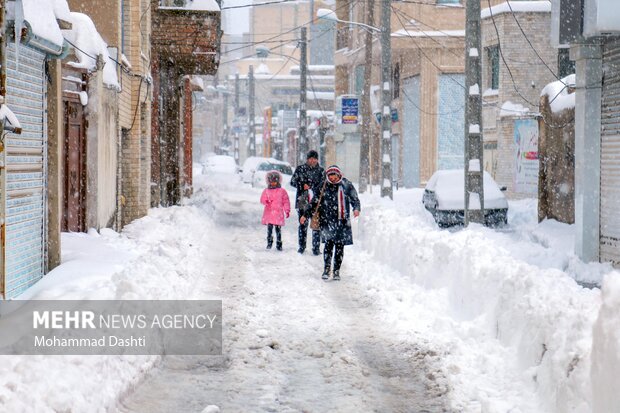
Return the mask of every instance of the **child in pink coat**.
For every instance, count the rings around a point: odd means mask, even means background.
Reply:
[[[290,201],[286,190],[281,187],[281,174],[277,171],[269,171],[266,175],[267,187],[262,193],[260,201],[265,207],[261,223],[267,226],[267,249],[271,249],[273,242],[272,233],[275,226],[276,238],[276,250],[282,251],[281,227],[285,224],[285,219],[290,217]]]

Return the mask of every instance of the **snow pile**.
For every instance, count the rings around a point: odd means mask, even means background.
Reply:
[[[411,216],[403,216],[402,212],[382,204],[364,208],[359,227],[360,238],[364,249],[375,258],[408,277],[415,284],[445,299],[445,309],[449,318],[428,319],[423,330],[426,334],[437,334],[436,342],[443,342],[450,351],[446,361],[457,410],[465,409],[471,404],[481,403],[480,410],[488,412],[524,411],[577,412],[591,412],[592,396],[590,386],[590,354],[592,346],[592,327],[599,311],[600,292],[581,288],[569,275],[572,270],[594,273],[608,271],[617,279],[619,275],[606,265],[564,262],[557,260],[565,251],[548,249],[542,244],[536,245],[530,240],[520,240],[519,228],[528,225],[522,217],[510,217],[510,222],[517,226],[517,234],[503,234],[475,225],[457,232],[437,231],[429,213],[423,220],[420,190],[408,204]],[[607,337],[602,346],[615,342],[612,354],[618,354],[618,317],[611,308],[617,309],[618,287],[616,283],[613,295],[608,293],[608,312],[601,312]],[[618,369],[612,364],[599,373],[600,379],[604,383]],[[601,349],[601,364],[608,364],[609,350]],[[539,400],[526,401],[528,391],[538,395]],[[521,258],[521,254],[528,255],[529,262]],[[497,389],[512,389],[513,393],[501,391]],[[366,199],[362,205],[373,204]]]
[[[126,299],[211,299],[205,290],[211,288],[204,278],[209,269],[204,266],[214,246],[209,237],[214,223],[196,207],[150,209],[149,215],[127,226],[122,235],[108,229],[102,229],[100,234],[93,230],[86,234],[80,233],[62,234],[63,253],[61,266],[55,269],[19,299],[70,299],[77,300]],[[153,356],[0,356],[0,411],[16,413],[36,412],[75,412],[112,411],[119,397],[138,382],[161,358]]]
[[[541,92],[541,96],[547,96],[549,100],[552,112],[555,113],[559,113],[567,109],[574,109],[575,105],[575,92],[569,93],[569,87],[574,87],[575,83],[575,75],[573,74],[558,81],[553,82],[545,86]]]
[[[271,73],[270,69],[269,68],[266,64],[262,63],[257,67],[256,71],[255,69],[255,74],[266,75],[270,75]]]
[[[92,70],[96,68],[96,56],[102,55],[105,63],[103,70],[103,82],[107,85],[116,87],[120,87],[118,81],[116,64],[110,57],[106,43],[102,38],[90,17],[81,13],[71,12],[69,21],[72,23],[72,29],[62,31],[67,40],[76,46],[75,53],[79,61],[77,63],[71,62],[74,67]]]
[[[529,113],[529,108],[522,106],[524,105],[514,103],[510,101],[505,101],[501,108],[499,116],[502,117],[526,115]]]
[[[620,381],[617,374],[620,370],[620,311],[620,276],[610,276],[606,279],[602,289],[602,305],[594,329],[594,334],[592,350],[592,378],[593,400],[592,413],[606,413],[618,410],[618,400],[620,393]]]
[[[6,104],[1,104],[0,107],[0,121],[4,121],[5,120],[9,122],[14,128],[21,128],[21,125],[17,117]]]

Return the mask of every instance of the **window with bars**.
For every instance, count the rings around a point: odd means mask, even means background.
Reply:
[[[490,81],[488,86],[492,89],[499,89],[499,57],[500,59],[499,46],[495,45],[487,48],[488,67],[489,77],[489,81]]]

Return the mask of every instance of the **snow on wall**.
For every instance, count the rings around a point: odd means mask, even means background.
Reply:
[[[600,292],[582,288],[565,273],[557,269],[531,265],[494,246],[492,231],[481,228],[463,230],[455,233],[431,231],[417,217],[403,217],[396,212],[367,206],[360,218],[359,238],[366,251],[395,270],[410,276],[413,282],[425,288],[447,295],[453,319],[460,324],[468,322],[470,331],[454,332],[458,339],[470,344],[473,353],[460,356],[458,373],[450,378],[455,381],[454,387],[462,388],[472,399],[484,401],[484,412],[505,412],[511,410],[506,400],[497,400],[477,382],[481,364],[487,365],[486,369],[500,368],[494,355],[484,355],[484,343],[488,340],[498,339],[506,349],[506,354],[517,355],[516,359],[509,361],[519,373],[524,382],[514,387],[527,386],[538,394],[537,405],[544,406],[544,410],[556,413],[591,413],[592,393],[590,386],[590,353],[592,346],[592,327],[599,311]],[[606,323],[605,333],[617,335],[620,330],[617,313],[612,312],[619,306],[608,299],[609,310],[600,313],[603,320],[614,320],[614,324]],[[618,370],[617,364],[613,364],[598,372],[601,382]],[[615,301],[620,294],[617,283],[614,290]],[[609,362],[601,350],[601,364]],[[600,392],[607,392],[612,401],[611,390],[609,386]],[[604,343],[611,343],[612,335]]]
[[[69,20],[72,24],[72,29],[62,31],[67,40],[76,45],[75,53],[78,58],[79,62],[73,64],[74,67],[83,68],[91,70],[95,69],[96,65],[96,60],[92,58],[102,54],[105,62],[103,70],[103,81],[106,85],[119,87],[117,72],[117,65],[110,57],[107,47],[107,45],[98,32],[91,18],[85,14],[73,12],[70,12]]]
[[[213,0],[187,0],[185,6],[178,7],[170,6],[168,7],[164,6],[160,6],[159,9],[169,9],[173,10],[174,9],[202,11],[220,11],[220,8],[217,3]]]
[[[568,86],[575,86],[575,75],[573,74],[558,81],[553,82],[545,86],[541,92],[541,96],[548,96],[552,112],[557,113],[567,109],[573,109],[575,106],[575,93],[568,93]]]
[[[551,12],[551,2],[547,0],[541,1],[515,1],[505,2],[489,8],[488,7],[481,10],[481,18],[483,19],[491,17],[491,15],[495,16],[504,13],[511,13],[511,8],[514,13],[521,12],[523,13],[528,12]]]

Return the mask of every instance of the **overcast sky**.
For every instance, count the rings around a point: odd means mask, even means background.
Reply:
[[[224,32],[231,34],[240,34],[249,31],[249,8],[241,8],[239,9],[224,10],[223,14],[224,24]],[[252,4],[252,0],[222,0],[222,7],[226,7],[242,5]]]

